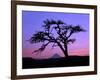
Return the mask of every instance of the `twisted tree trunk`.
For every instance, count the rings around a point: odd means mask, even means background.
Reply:
[[[64,54],[67,59],[68,55],[68,47],[65,43],[64,48],[65,48],[64,53]]]
[[[67,59],[68,57],[68,45],[66,39],[64,42],[64,54]]]

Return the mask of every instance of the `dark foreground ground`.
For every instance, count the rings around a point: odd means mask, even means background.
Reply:
[[[30,58],[23,58],[22,63],[22,67],[23,69],[27,69],[30,68],[28,69],[33,68],[42,68],[55,67],[65,67],[78,66],[88,66],[89,64],[89,56],[70,56],[67,58],[63,58],[51,59],[37,60]]]

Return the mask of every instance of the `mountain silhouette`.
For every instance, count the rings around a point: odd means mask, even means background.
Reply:
[[[56,53],[57,54],[55,54],[50,58],[61,58],[61,56]]]

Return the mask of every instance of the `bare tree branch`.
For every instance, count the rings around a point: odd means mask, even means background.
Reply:
[[[46,47],[50,42],[49,42],[45,44],[42,44],[42,45],[39,49],[34,51],[33,53],[40,52],[44,51]]]
[[[68,45],[69,43],[73,43],[77,40],[75,39],[71,39],[67,40]]]

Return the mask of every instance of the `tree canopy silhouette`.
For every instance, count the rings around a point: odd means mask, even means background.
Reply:
[[[65,56],[66,57],[68,57],[68,44],[74,43],[76,39],[71,38],[72,35],[76,33],[82,32],[86,32],[85,31],[80,25],[72,26],[74,25],[68,25],[62,21],[60,20],[52,20],[46,19],[48,20],[43,21],[43,26],[42,26],[44,29],[44,31],[39,31],[34,34],[33,35],[29,40],[29,41],[31,44],[36,43],[43,42],[42,46],[38,49],[33,52],[40,52],[44,51],[47,46],[52,43],[53,43],[52,46],[52,47],[56,47],[57,46],[61,49]]]

